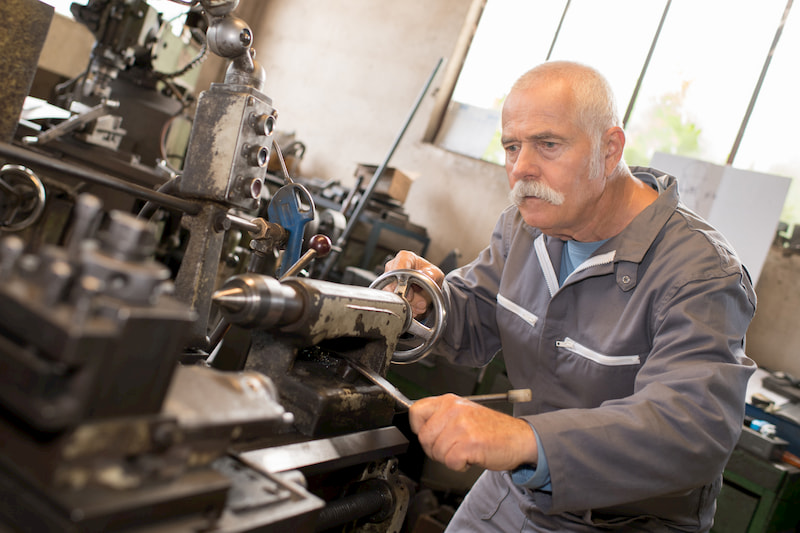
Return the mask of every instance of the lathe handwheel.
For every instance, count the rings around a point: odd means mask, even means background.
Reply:
[[[398,343],[409,344],[417,339],[421,339],[422,343],[407,350],[398,350],[394,352],[391,361],[398,364],[407,364],[416,362],[427,356],[431,351],[443,332],[446,324],[446,310],[441,290],[434,281],[427,276],[415,270],[405,269],[400,269],[384,273],[371,283],[370,288],[381,289],[393,283],[397,283],[394,292],[405,299],[412,284],[422,288],[432,299],[432,308],[425,320],[430,326],[422,323],[409,315],[409,323],[404,335]]]
[[[7,164],[0,168],[0,231],[18,231],[26,228],[35,222],[44,210],[46,198],[46,192],[43,184],[33,171],[24,166]]]

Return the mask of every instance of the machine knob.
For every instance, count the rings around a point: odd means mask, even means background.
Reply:
[[[325,235],[317,234],[312,237],[309,241],[309,248],[302,257],[283,274],[280,279],[283,280],[298,273],[314,259],[318,257],[322,258],[328,255],[332,248],[332,244],[330,238]]]
[[[330,238],[325,235],[317,234],[312,237],[309,241],[309,248],[314,250],[316,252],[316,256],[321,258],[327,256],[330,252],[332,245]]]
[[[252,115],[252,124],[256,133],[260,135],[267,136],[271,136],[275,128],[276,116],[273,112],[273,114],[268,114]]]

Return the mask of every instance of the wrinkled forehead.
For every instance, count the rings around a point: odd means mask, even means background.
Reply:
[[[502,123],[504,127],[508,124],[541,120],[552,120],[577,125],[578,107],[572,89],[561,80],[550,82],[542,80],[522,87],[514,87],[505,99],[502,111]]]

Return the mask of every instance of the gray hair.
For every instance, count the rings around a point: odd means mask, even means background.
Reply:
[[[526,72],[515,83],[511,89],[525,89],[542,80],[565,80],[569,82],[577,107],[576,112],[579,123],[587,132],[602,133],[612,127],[621,125],[614,94],[606,78],[596,69],[580,63],[567,61],[552,61],[541,64]]]

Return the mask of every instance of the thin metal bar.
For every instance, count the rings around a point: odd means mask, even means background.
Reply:
[[[225,218],[230,222],[232,226],[238,229],[244,230],[251,233],[257,233],[261,230],[261,226],[255,223],[250,220],[237,216],[230,213],[226,213]]]
[[[671,4],[671,0],[667,0],[659,24],[655,33],[650,47],[633,92],[629,101],[623,120],[623,128],[627,125],[640,89],[643,80],[648,68],[653,53],[656,46]]]
[[[8,143],[0,142],[0,156],[5,156],[15,161],[35,166],[43,167],[57,172],[69,175],[78,179],[114,189],[157,204],[193,215],[199,213],[201,208],[200,204],[153,190],[112,176],[107,174],[76,166],[61,160],[26,149],[20,148]]]
[[[364,210],[373,191],[418,109],[425,95],[428,91],[444,59],[440,57],[410,111],[400,131],[383,161],[377,169],[366,188],[346,226],[327,259],[320,274],[320,279],[325,279],[335,264],[347,240],[354,229],[361,214]]]
[[[788,0],[783,15],[775,33],[772,44],[765,60],[757,83],[752,95],[735,140],[726,162],[726,165],[732,165],[742,140],[747,125],[755,105],[772,58],[777,45],[780,39],[786,21],[792,6],[794,0]]]
[[[551,42],[551,45],[547,54],[545,61],[549,61],[551,57],[553,51],[561,29],[566,15],[571,3],[571,0],[567,0],[558,25]]]

